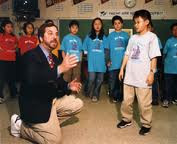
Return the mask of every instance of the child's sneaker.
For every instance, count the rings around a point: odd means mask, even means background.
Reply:
[[[118,99],[117,98],[113,98],[113,103],[117,103],[118,101]]]
[[[177,105],[177,100],[173,100],[172,103],[172,104]]]
[[[20,137],[20,132],[22,121],[18,115],[17,114],[13,114],[15,115],[12,115],[11,120],[11,135],[15,136],[16,137]]]
[[[92,97],[92,102],[97,102],[98,100],[99,99],[95,96]]]
[[[117,124],[117,127],[120,128],[124,128],[131,125],[132,124],[131,120],[130,122],[127,122],[123,120],[121,122]]]
[[[170,103],[166,100],[164,100],[162,104],[162,107],[168,108],[169,104]]]
[[[151,128],[147,128],[142,126],[139,132],[140,135],[146,135],[150,132]]]
[[[0,97],[0,104],[3,104],[5,100],[5,99]]]

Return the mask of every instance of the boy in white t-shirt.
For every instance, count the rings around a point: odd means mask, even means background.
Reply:
[[[122,65],[120,70],[119,77],[120,80],[123,79],[125,66],[126,67],[126,71],[124,81],[124,98],[121,107],[122,121],[116,126],[119,128],[123,128],[132,124],[133,112],[133,102],[136,94],[138,102],[140,114],[140,120],[142,124],[142,126],[139,132],[140,135],[144,135],[148,133],[149,132],[151,128],[152,114],[152,104],[151,106],[152,98],[152,86],[154,79],[154,73],[156,69],[157,58],[155,57],[161,56],[160,50],[157,37],[154,33],[150,32],[149,33],[148,27],[151,22],[151,17],[150,13],[146,10],[140,10],[135,12],[133,18],[134,24],[137,34],[133,35],[130,39],[127,47]]]

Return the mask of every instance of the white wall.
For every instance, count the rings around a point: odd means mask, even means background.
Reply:
[[[98,14],[101,11],[111,12],[109,11],[117,12],[119,11],[124,12],[128,12],[132,11],[132,12],[142,8],[145,9],[149,10],[152,12],[160,12],[160,14],[157,14],[153,15],[153,18],[158,19],[177,19],[177,5],[172,7],[171,0],[153,0],[153,1],[146,4],[145,5],[144,0],[137,0],[137,3],[135,7],[133,8],[126,8],[124,4],[124,0],[110,0],[110,1],[103,4],[101,4],[100,0],[87,0],[76,5],[73,5],[73,4],[72,0],[65,0],[67,1],[60,3],[62,4],[55,5],[48,8],[45,7],[45,2],[42,2],[45,0],[39,0],[40,6],[42,8],[41,13],[41,17],[46,18],[46,17],[49,18],[53,17],[54,18],[67,18],[65,19],[74,18],[78,18],[91,19],[101,15]],[[92,6],[93,8],[91,12],[83,12],[79,11],[82,10],[84,5],[87,6]],[[132,15],[128,14],[124,14],[123,17],[125,19],[132,19]],[[105,17],[105,19],[109,18],[111,17]],[[58,11],[57,9],[58,7]]]
[[[40,18],[37,19],[34,24],[37,27],[47,19],[53,19],[57,24],[57,19],[92,19],[99,16],[104,19],[111,19],[113,15],[117,13],[117,14],[122,16],[124,20],[125,19],[132,19],[132,15],[131,12],[133,12],[139,9],[146,9],[152,12],[153,12],[152,18],[155,19],[177,19],[177,5],[173,6],[172,7],[171,0],[154,0],[146,4],[145,5],[144,0],[137,0],[137,5],[133,8],[126,8],[124,4],[124,0],[110,0],[110,1],[103,4],[101,4],[100,0],[87,0],[76,5],[73,5],[73,0],[66,0],[66,1],[56,5],[46,8],[46,5],[45,0],[39,0]],[[16,32],[22,31],[21,30],[21,28],[23,23],[17,23],[14,16],[13,17],[12,4],[12,0],[7,0],[9,1],[0,6],[0,17],[10,17],[11,19],[14,23]],[[104,12],[105,15],[100,15],[100,12]],[[157,2],[161,4],[158,5]]]
[[[39,0],[39,5],[41,17],[41,19],[48,19],[48,18],[52,19],[65,18],[67,19],[74,18],[91,19],[96,17],[99,16],[99,12],[103,11],[108,12],[131,12],[144,8],[151,11],[152,12],[161,12],[161,14],[157,15],[156,13],[153,17],[156,19],[177,19],[177,5],[172,7],[171,0],[154,0],[146,4],[145,5],[144,0],[137,0],[137,5],[133,8],[126,8],[124,4],[124,0],[110,0],[110,1],[103,4],[101,4],[100,0],[87,0],[76,5],[73,5],[73,0],[66,0],[63,2],[59,4],[46,8],[45,0]],[[9,17],[13,17],[12,6],[12,0],[7,0],[9,1],[0,6],[0,17],[4,17],[5,16]],[[132,19],[132,16],[128,14],[124,14],[123,17],[125,19]],[[87,10],[83,8],[86,7],[91,7],[91,9],[87,9],[88,13],[81,10]],[[106,19],[108,18],[109,20],[109,16],[102,17]],[[160,3],[162,4],[157,4],[155,3]],[[122,15],[122,13],[119,14]]]

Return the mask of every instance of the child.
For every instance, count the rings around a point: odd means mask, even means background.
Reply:
[[[30,22],[26,22],[26,24],[25,22],[23,26],[23,30],[25,34],[26,35],[21,36],[19,40],[19,44],[18,46],[20,50],[20,54],[22,55],[26,52],[34,48],[36,48],[38,42],[37,38],[34,34],[34,25]]]
[[[4,102],[3,89],[6,82],[8,83],[10,91],[11,97],[15,97],[16,95],[16,89],[15,82],[16,78],[15,70],[16,52],[17,41],[18,41],[16,37],[12,32],[13,32],[13,23],[9,20],[4,20],[1,25],[3,30],[3,33],[0,34],[0,103],[2,103]]]
[[[123,128],[132,124],[133,113],[132,108],[135,95],[136,94],[138,102],[140,114],[140,121],[142,125],[142,126],[139,132],[140,135],[144,135],[150,132],[152,119],[152,104],[151,106],[152,98],[152,91],[151,87],[154,79],[154,75],[156,67],[156,61],[157,61],[156,57],[161,55],[157,37],[155,34],[149,31],[148,27],[151,22],[151,17],[150,13],[146,10],[140,10],[135,12],[133,18],[134,24],[137,34],[133,35],[130,39],[127,47],[122,65],[120,70],[119,77],[120,80],[123,79],[125,66],[126,67],[126,71],[124,81],[124,94],[123,101],[121,107],[122,121],[116,126],[119,128]]]
[[[162,106],[167,108],[170,102],[174,103],[172,104],[177,104],[177,87],[176,89],[177,83],[177,23],[173,23],[175,24],[172,24],[171,29],[173,35],[172,37],[168,39],[166,43],[163,51],[164,57],[164,62],[165,84],[165,93],[163,102]]]
[[[80,82],[81,66],[82,54],[81,50],[82,52],[82,44],[81,39],[75,34],[77,34],[79,29],[79,25],[78,21],[74,20],[72,20],[69,24],[69,28],[70,34],[66,35],[63,39],[61,46],[62,53],[63,59],[66,55],[67,54],[75,54],[77,57],[79,61],[76,67],[75,67],[71,69],[67,72],[64,75],[64,77],[65,81],[70,82],[75,79],[77,79],[78,82]]]
[[[129,37],[128,33],[125,32],[121,30],[123,26],[123,19],[119,16],[114,16],[112,19],[112,24],[114,27],[115,31],[111,32],[107,38],[110,56],[110,62],[107,64],[109,69],[109,95],[113,98],[113,102],[122,101],[123,95],[122,97],[122,92],[121,87],[122,87],[120,82],[118,79],[118,74],[120,70],[120,68],[125,50],[125,47],[126,49],[128,43]]]
[[[84,41],[83,46],[84,53],[87,53],[88,65],[88,73],[89,71],[88,78],[88,82],[86,90],[86,96],[88,96],[92,95],[91,97],[93,102],[97,102],[99,98],[100,91],[103,80],[104,74],[106,71],[105,58],[105,54],[104,54],[106,46],[106,38],[104,34],[103,25],[103,23],[101,19],[99,18],[95,18],[92,22],[92,26],[91,31],[88,36],[87,35]]]

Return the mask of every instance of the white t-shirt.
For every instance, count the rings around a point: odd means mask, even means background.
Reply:
[[[158,39],[156,35],[154,33],[150,32],[146,32],[144,35],[140,35],[136,34],[131,37],[128,44],[125,54],[126,55],[128,56],[128,61],[126,67],[125,77],[124,82],[125,84],[137,87],[146,88],[151,88],[151,86],[148,86],[146,82],[148,75],[150,71],[150,63],[152,58],[159,56],[161,56],[160,47],[159,49]]]

